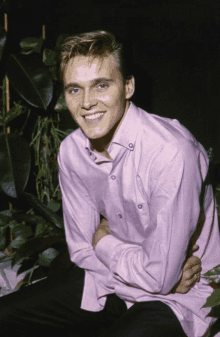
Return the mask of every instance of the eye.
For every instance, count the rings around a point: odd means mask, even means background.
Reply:
[[[68,91],[69,94],[74,94],[72,95],[79,93],[79,89],[77,88],[70,88]]]
[[[98,86],[99,89],[104,90],[102,89],[106,89],[110,86],[109,85],[104,83],[100,83]]]

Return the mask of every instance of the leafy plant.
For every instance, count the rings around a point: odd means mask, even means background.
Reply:
[[[9,54],[6,47],[7,35],[4,29],[0,26],[0,61],[5,62],[6,75],[3,79],[1,88],[2,96],[0,103],[0,127],[2,131],[0,135],[0,189],[7,197],[10,205],[14,205],[14,200],[18,200],[23,205],[18,208],[12,206],[0,212],[0,250],[4,250],[6,254],[0,261],[11,259],[12,265],[21,264],[18,273],[30,270],[25,281],[29,284],[36,278],[47,276],[48,272],[53,273],[67,265],[70,261],[65,240],[63,221],[58,214],[61,208],[61,195],[58,180],[58,174],[57,155],[60,143],[72,130],[63,131],[59,129],[60,113],[67,109],[57,74],[58,64],[55,50],[44,49],[44,38],[25,38],[20,43],[21,52],[17,54]],[[20,102],[16,100],[11,103],[12,107],[8,109],[8,78],[10,84],[21,98]],[[35,178],[36,193],[25,192],[32,172]],[[33,129],[29,137],[26,126],[32,119]],[[20,127],[21,118],[26,115],[25,120]],[[62,36],[57,39],[57,45],[62,40]],[[31,161],[34,157],[34,165]]]

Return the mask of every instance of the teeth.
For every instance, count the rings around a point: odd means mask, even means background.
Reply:
[[[93,115],[87,116],[84,117],[87,119],[95,119],[103,115],[105,113],[98,113]]]

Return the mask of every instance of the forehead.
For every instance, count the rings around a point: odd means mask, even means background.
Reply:
[[[105,77],[109,78],[116,79],[121,76],[120,71],[118,68],[117,60],[112,54],[103,58],[97,58],[85,56],[77,56],[69,60],[65,68],[64,75],[64,82],[67,83],[74,81],[75,82],[81,82],[90,81],[98,77]]]

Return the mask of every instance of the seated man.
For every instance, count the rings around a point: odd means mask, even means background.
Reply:
[[[150,337],[167,336],[203,336],[213,319],[205,317],[210,310],[201,308],[213,290],[204,279],[199,280],[200,264],[195,256],[187,260],[191,244],[201,260],[203,272],[219,263],[220,245],[217,216],[211,187],[204,184],[208,168],[208,159],[204,149],[178,121],[152,115],[138,108],[130,101],[135,89],[134,77],[130,74],[123,52],[123,46],[109,33],[100,31],[73,36],[65,40],[61,49],[61,75],[64,83],[65,97],[68,108],[79,127],[62,142],[58,158],[60,185],[62,193],[66,239],[73,266],[57,280],[45,280],[23,290],[0,298],[0,330],[2,336],[102,336],[146,336]]]
[[[201,258],[203,273],[220,263],[220,242],[217,215],[211,186],[205,184],[208,168],[208,160],[206,152],[186,128],[177,121],[150,114],[138,108],[130,101],[135,89],[135,81],[123,54],[122,46],[109,32],[93,32],[69,38],[63,43],[61,55],[61,73],[64,83],[65,97],[68,109],[80,128],[67,137],[61,145],[59,154],[60,184],[62,192],[66,237],[72,261],[85,270],[85,280],[81,308],[90,311],[99,311],[104,307],[107,294],[114,293],[125,302],[128,310],[110,332],[110,336],[181,336],[180,332],[172,321],[171,314],[177,318],[186,335],[192,337],[203,336],[213,319],[206,317],[210,309],[202,307],[213,290],[203,278],[187,294],[171,293],[172,289],[181,277],[181,268],[186,257],[187,249],[190,241],[199,245],[198,256]],[[105,224],[98,226],[100,213],[109,221]]]

